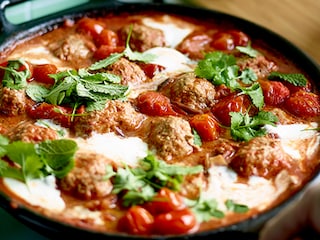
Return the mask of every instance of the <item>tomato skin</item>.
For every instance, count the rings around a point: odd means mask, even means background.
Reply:
[[[154,219],[152,215],[144,208],[140,206],[132,206],[126,213],[123,217],[119,219],[118,226],[119,230],[126,232],[130,234],[135,234],[142,235],[151,234],[154,221]]]
[[[157,64],[153,64],[149,63],[148,64],[144,64],[140,66],[144,72],[147,76],[147,77],[152,78],[153,78],[156,73],[161,71],[165,69],[165,67]]]
[[[275,81],[267,81],[261,80],[263,81],[259,81],[261,87],[263,92],[264,97],[264,101],[266,105],[275,106],[277,106],[281,104],[289,97],[290,93],[289,89],[283,84],[281,82]]]
[[[78,21],[77,31],[85,33],[89,35],[94,39],[99,37],[99,35],[105,27],[103,23],[91,18],[85,17]]]
[[[238,95],[240,96],[234,95],[230,95],[221,99],[219,102],[215,104],[211,110],[211,111],[216,118],[225,126],[230,126],[231,124],[231,116],[228,114],[231,112],[242,112],[242,113],[246,112],[248,108],[250,105],[250,101],[247,95]]]
[[[111,54],[116,53],[120,53],[124,51],[124,47],[118,46],[117,47],[105,45],[101,45],[95,52],[94,54],[94,58],[98,59],[96,60],[101,60],[106,58],[110,56]]]
[[[181,196],[177,193],[167,188],[162,188],[154,197],[152,201],[145,204],[146,209],[153,215],[157,215],[159,214],[182,209],[186,207]]]
[[[66,127],[70,127],[71,123],[71,118],[70,114],[72,113],[72,109],[59,106],[56,106],[48,103],[42,102],[44,103],[37,104],[27,108],[27,113],[31,118],[38,119],[52,119],[62,125],[60,126]],[[61,112],[61,113],[54,110],[58,108]]]
[[[109,46],[114,47],[118,46],[119,42],[119,40],[118,36],[114,31],[107,29],[103,29],[100,33],[95,40],[97,46],[105,45]]]
[[[198,228],[198,224],[196,218],[194,214],[190,209],[186,208],[185,209],[172,211],[170,212],[157,215],[154,219],[154,224],[153,229],[154,233],[162,235],[166,235],[171,234],[176,235],[189,233],[194,231]]]
[[[249,42],[249,37],[244,33],[240,31],[236,30],[230,30],[226,31],[220,31],[214,34],[213,37],[213,41],[211,42],[211,46],[218,50],[224,50],[229,51],[233,50],[236,46],[247,46]]]
[[[315,117],[320,115],[320,96],[314,93],[308,92],[306,92],[302,90],[298,91],[293,94],[285,101],[284,106],[285,109],[296,116],[306,118],[311,117]]]
[[[217,121],[209,114],[200,114],[193,116],[189,121],[191,127],[195,129],[200,136],[202,140],[207,141],[211,141],[216,139],[219,137],[221,130],[219,125]]]
[[[150,116],[166,116],[171,115],[176,116],[178,115],[173,109],[170,102],[170,99],[162,94],[157,92],[149,91],[150,92],[145,92],[140,94],[137,98],[137,106],[140,111],[141,112]]]
[[[39,65],[34,65],[33,68],[33,79],[38,82],[52,85],[55,83],[54,79],[49,77],[48,74],[53,74],[57,73],[57,69],[58,70],[56,66],[52,64],[43,64]]]
[[[306,85],[304,86],[295,86],[292,84],[288,82],[284,82],[284,84],[289,90],[291,94],[292,94],[298,91],[302,90],[307,92],[311,92],[312,90],[312,85],[310,81],[307,81]]]

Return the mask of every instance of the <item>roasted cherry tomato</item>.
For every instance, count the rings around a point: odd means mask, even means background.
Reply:
[[[130,234],[135,234],[144,235],[149,234],[152,232],[152,228],[154,221],[154,219],[152,215],[144,208],[140,206],[132,206],[126,213],[119,221],[118,224],[118,229],[122,231],[126,232]]]
[[[148,211],[154,215],[159,215],[157,214],[169,212],[174,210],[178,210],[182,209],[186,207],[181,196],[177,193],[167,188],[162,188],[154,197],[152,201],[146,203],[145,206]]]
[[[302,90],[307,92],[311,92],[312,90],[312,85],[310,81],[307,81],[306,85],[304,86],[296,86],[288,82],[283,82],[284,85],[289,89],[291,94],[292,94],[298,91]]]
[[[42,64],[40,65],[34,65],[33,68],[33,78],[35,81],[47,84],[54,84],[55,82],[53,78],[49,77],[49,74],[53,74],[57,73],[57,69],[58,70],[56,66],[52,64]]]
[[[259,82],[263,92],[264,97],[264,101],[266,105],[275,106],[277,106],[281,104],[289,97],[290,93],[289,89],[283,84],[281,82],[275,81],[271,81],[261,80]]]
[[[35,119],[51,119],[56,122],[58,122],[61,126],[66,127],[70,127],[71,123],[71,116],[72,110],[73,109],[64,107],[58,106],[43,102],[44,103],[37,104],[27,108],[27,114],[31,117]]]
[[[246,112],[248,108],[250,105],[250,99],[245,95],[238,95],[240,96],[234,95],[230,95],[224,98],[223,98],[217,103],[213,106],[212,111],[214,115],[222,124],[226,126],[230,126],[231,122],[231,116],[228,114],[231,112],[242,112],[242,113]]]
[[[99,35],[95,40],[97,46],[105,45],[109,46],[114,47],[118,46],[119,42],[119,39],[117,34],[113,31],[109,29],[103,29]]]
[[[91,18],[85,17],[78,21],[77,31],[85,33],[89,35],[94,39],[98,38],[100,34],[105,27],[105,25],[101,22]]]
[[[125,48],[120,46],[114,47],[115,46],[102,45],[95,51],[94,55],[94,59],[95,57],[97,60],[101,60],[106,58],[110,56],[111,54],[115,53],[119,53],[123,52]]]
[[[149,63],[147,64],[141,64],[140,66],[144,72],[147,76],[147,77],[152,78],[153,78],[155,74],[165,69],[165,67],[157,64],[153,64]]]
[[[200,136],[202,140],[206,141],[210,141],[214,140],[218,138],[221,130],[219,125],[217,121],[209,114],[200,114],[193,116],[189,121],[191,127],[195,129]]]
[[[320,96],[314,93],[308,92],[306,92],[302,90],[296,92],[289,97],[285,102],[284,104],[284,108],[288,110],[291,113],[299,117],[306,117],[304,118],[319,116],[320,114]]]
[[[173,109],[170,102],[170,99],[162,94],[157,92],[149,91],[150,92],[145,92],[140,94],[137,98],[137,106],[140,111],[141,112],[150,116],[166,116],[171,115],[175,116],[178,115]]]
[[[157,215],[154,219],[154,224],[153,229],[154,233],[162,235],[166,235],[170,234],[174,235],[185,234],[195,231],[198,227],[198,224],[196,218],[194,214],[189,208],[184,208],[186,209],[172,211],[170,212]]]
[[[229,51],[233,50],[236,46],[246,46],[249,42],[249,37],[244,33],[240,31],[234,30],[231,30],[227,31],[222,31],[218,32],[213,35],[213,41],[211,42],[211,46],[218,50],[224,50]]]

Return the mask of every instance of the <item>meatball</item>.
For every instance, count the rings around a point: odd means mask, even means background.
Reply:
[[[79,65],[85,67],[91,62],[87,62],[92,56],[94,52],[96,49],[94,43],[83,35],[81,34],[73,34],[65,36],[60,40],[56,41],[55,41],[49,45],[49,49],[60,59],[65,61],[72,62],[79,67]]]
[[[21,141],[34,143],[41,142],[47,140],[54,140],[59,138],[59,135],[56,130],[50,128],[37,125],[33,122],[29,121],[20,122],[17,126],[7,133],[8,138],[12,141],[16,141],[21,140]]]
[[[236,171],[239,175],[243,177],[258,176],[263,177],[268,179],[273,178],[284,169],[291,170],[292,159],[289,155],[285,153],[282,147],[279,139],[275,139],[264,137],[258,137],[253,139],[239,149],[235,155],[232,159],[230,163],[230,167]]]
[[[145,117],[144,115],[136,111],[133,107],[129,102],[123,102],[119,100],[108,100],[105,107],[102,111],[93,111],[83,115],[75,118],[73,127],[77,136],[86,137],[91,136],[93,132],[102,133],[115,132],[121,135],[125,135],[124,132],[129,131],[129,132],[139,128]]]
[[[133,24],[127,25],[123,27],[120,31],[120,37],[124,43],[127,39],[130,32],[131,30],[130,46],[133,50],[141,52],[143,52],[151,48],[156,47],[161,47],[165,46],[165,36],[162,30],[153,28],[142,24],[135,23]]]
[[[274,62],[267,59],[263,56],[258,56],[255,58],[240,58],[237,63],[239,65],[240,69],[241,70],[245,70],[243,69],[249,68],[253,70],[259,78],[263,78],[268,76],[272,71],[277,71],[278,67]]]
[[[21,114],[25,112],[26,104],[26,97],[25,90],[17,90],[5,87],[2,87],[0,91],[0,111],[6,115],[11,116],[16,116]]]
[[[156,117],[151,121],[148,139],[148,144],[151,148],[155,149],[158,156],[167,161],[168,161],[175,157],[186,155],[192,153],[194,148],[196,147],[194,143],[194,137],[190,126],[187,120],[177,117],[170,116],[168,117]]]
[[[133,84],[133,85],[141,83],[146,81],[147,77],[145,73],[136,63],[128,61],[127,59],[123,58],[121,58],[121,59],[113,64],[109,67],[111,73],[117,75],[121,76],[121,84],[126,85]]]
[[[168,97],[169,97],[172,103],[175,104],[183,109],[188,112],[195,113],[201,113],[209,111],[215,103],[215,98],[216,92],[214,86],[210,82],[205,79],[201,78],[197,78],[193,73],[185,73],[169,79],[164,85],[160,86],[159,91]]]
[[[111,193],[113,186],[110,180],[106,180],[104,179],[106,172],[106,166],[112,165],[112,161],[108,159],[104,156],[93,152],[81,151],[81,150],[76,153],[75,160],[75,165],[73,169],[63,178],[58,182],[60,188],[64,191],[69,192],[76,197],[80,198],[85,200],[98,199],[105,197]]]

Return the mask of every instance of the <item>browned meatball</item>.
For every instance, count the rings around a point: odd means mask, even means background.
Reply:
[[[121,59],[110,66],[109,69],[111,73],[121,76],[121,84],[126,85],[131,84],[135,85],[146,81],[147,77],[145,73],[136,63],[128,61],[127,59],[123,58],[121,58]]]
[[[93,54],[96,49],[94,43],[88,38],[81,34],[76,33],[64,36],[59,40],[55,41],[49,45],[49,49],[59,58],[62,60],[70,62],[79,67],[85,67],[90,63],[89,58],[90,60]]]
[[[26,102],[26,97],[25,90],[19,90],[11,89],[6,87],[2,87],[0,91],[0,111],[5,114],[9,116],[16,116],[21,114],[25,112]]]
[[[76,117],[73,125],[75,132],[77,136],[86,137],[91,136],[93,132],[104,133],[111,132],[115,132],[121,135],[125,135],[125,132],[129,132],[134,130],[140,127],[141,123],[144,121],[145,117],[144,115],[136,111],[133,107],[129,102],[125,102],[118,100],[108,100],[105,107],[102,111],[94,111],[87,113],[82,116]]]
[[[142,24],[135,23],[133,24],[124,26],[120,31],[120,37],[124,43],[127,39],[129,33],[132,29],[130,41],[130,46],[133,50],[141,52],[143,52],[151,48],[156,47],[161,47],[165,46],[165,36],[162,30],[153,28]]]
[[[243,69],[249,68],[253,70],[259,78],[263,78],[268,76],[272,71],[276,71],[278,68],[278,67],[274,62],[267,59],[263,56],[258,56],[255,58],[241,58],[239,59],[237,64],[239,65],[240,69],[241,70],[245,70]]]
[[[28,121],[24,121],[17,125],[17,126],[7,133],[8,138],[12,141],[16,141],[20,140],[22,141],[35,143],[40,142],[47,140],[54,140],[59,138],[59,136],[56,130],[50,128],[44,127],[37,125],[33,122]]]
[[[151,148],[156,149],[156,154],[165,160],[169,161],[174,157],[186,155],[192,153],[195,147],[194,143],[194,139],[189,122],[181,118],[171,116],[166,118],[164,117],[157,117],[153,119],[150,126],[150,130],[148,139],[148,143]]]
[[[102,198],[110,194],[113,186],[110,180],[105,180],[104,177],[106,173],[106,167],[112,164],[111,160],[108,159],[102,155],[93,152],[79,151],[75,157],[75,165],[73,169],[63,178],[59,182],[60,188],[65,191],[69,192],[78,198],[88,200]]]
[[[290,156],[284,152],[282,148],[281,143],[279,139],[275,139],[264,137],[258,137],[253,139],[239,149],[231,161],[230,166],[232,168],[241,176],[246,177],[254,176],[258,176],[270,179],[275,177],[278,173],[284,169],[290,170],[292,163],[290,163],[292,160]]]
[[[183,109],[188,112],[196,113],[200,113],[209,111],[215,102],[215,98],[216,92],[214,86],[210,82],[205,79],[195,77],[194,73],[185,73],[168,80],[167,83],[163,84],[158,90],[168,97],[169,97],[172,103],[175,104]]]

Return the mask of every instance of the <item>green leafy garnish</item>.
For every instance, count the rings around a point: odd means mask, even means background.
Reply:
[[[233,201],[234,200],[226,200],[225,204],[228,210],[231,211],[238,213],[245,213],[250,210],[249,209],[248,206],[242,204],[238,204]]]
[[[93,74],[84,69],[80,69],[77,71],[73,70],[69,70],[55,74],[50,74],[50,77],[55,78],[55,85],[50,89],[46,89],[39,85],[29,85],[27,89],[27,94],[34,100],[39,102],[44,101],[56,105],[67,104],[75,108],[81,105],[90,106],[90,110],[99,110],[103,109],[105,102],[109,99],[120,99],[125,98],[128,90],[128,86],[118,84],[120,81],[120,77],[109,73],[101,73]],[[94,104],[95,108],[92,108]]]
[[[240,112],[230,112],[231,118],[231,127],[230,125],[231,134],[232,138],[238,141],[248,141],[255,137],[262,136],[266,135],[266,131],[263,127],[264,125],[269,124],[274,126],[278,119],[275,115],[270,112],[263,111],[259,111],[258,114],[252,117],[247,113],[244,114]]]
[[[260,55],[259,51],[256,50],[252,48],[251,44],[246,45],[248,46],[236,46],[236,49],[240,51],[240,52],[245,54],[251,57],[252,58],[254,58],[258,56],[259,55]]]
[[[52,174],[59,178],[63,177],[72,169],[74,162],[73,158],[77,148],[76,142],[64,139],[60,140],[49,140],[36,144],[19,141],[17,141],[10,143],[2,136],[0,140],[1,157],[0,162],[0,176],[3,177],[13,178],[25,182],[31,179],[41,178]],[[6,160],[5,162],[4,157],[15,163],[16,166],[10,165]]]
[[[111,177],[114,187],[112,192],[116,194],[123,193],[122,204],[126,206],[141,204],[147,201],[151,201],[157,191],[162,188],[165,187],[175,190],[179,189],[185,175],[200,173],[203,169],[202,165],[191,167],[169,164],[161,160],[159,160],[151,153],[139,162],[139,166],[134,168],[130,168],[127,166],[119,168],[115,173],[112,168],[107,168],[106,176]]]
[[[121,53],[116,53],[112,54],[108,57],[97,62],[93,64],[89,67],[89,70],[98,70],[106,67],[114,63],[120,59],[122,57],[126,57],[130,60],[133,61],[148,62],[152,61],[155,57],[153,54],[136,52],[131,50],[129,42],[130,42],[131,35],[132,31],[132,26],[131,29],[126,40],[126,45],[125,50]]]
[[[201,147],[202,143],[201,138],[197,131],[194,129],[192,129],[193,134],[194,138],[194,144],[197,146]]]
[[[5,70],[4,75],[2,81],[3,86],[13,89],[17,90],[24,89],[27,85],[27,80],[31,75],[28,64],[23,60],[21,59],[17,59],[19,60],[9,60],[7,66],[5,67],[0,66],[0,68]]]
[[[274,79],[278,79],[286,81],[294,85],[295,86],[306,86],[307,82],[307,81],[306,77],[302,74],[298,73],[285,73],[275,72],[271,72],[269,76],[268,75],[268,79],[272,80]]]
[[[259,83],[255,82],[257,80],[257,76],[252,69],[245,69],[241,72],[239,71],[239,67],[236,63],[236,59],[233,55],[229,55],[219,51],[206,54],[204,59],[198,62],[198,64],[195,70],[195,74],[199,77],[205,78],[211,81],[215,85],[219,85],[223,84],[233,91],[240,91],[240,93],[247,94],[251,99],[254,105],[260,109],[264,106],[264,99],[262,90]],[[246,85],[254,84],[251,86],[246,86]]]

